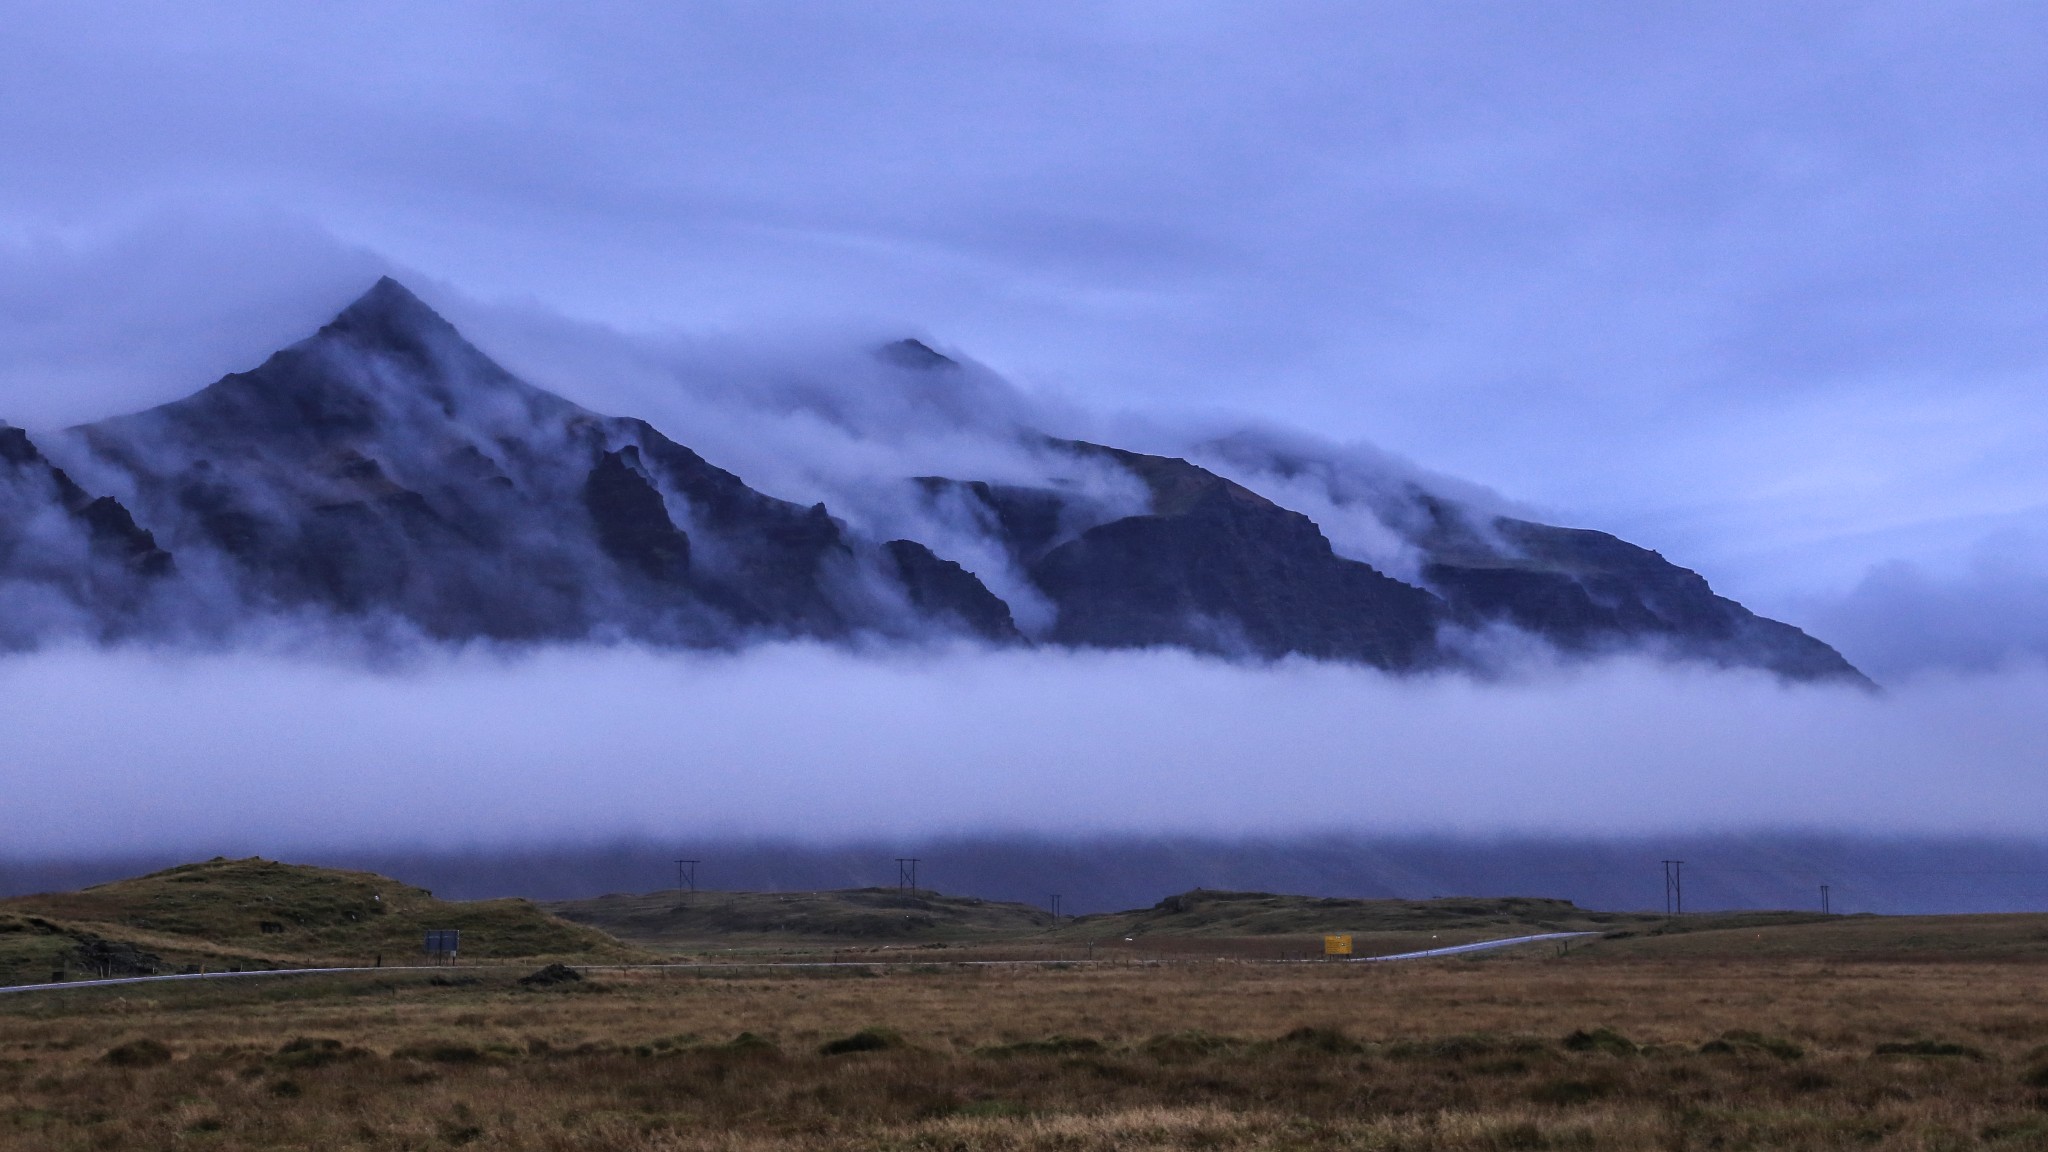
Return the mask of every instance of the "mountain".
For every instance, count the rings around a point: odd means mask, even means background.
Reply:
[[[1005,548],[1059,611],[1048,639],[1073,646],[1124,648],[1170,646],[1272,658],[1293,654],[1406,669],[1433,662],[1445,605],[1428,591],[1392,579],[1365,563],[1340,557],[1311,519],[1183,460],[1070,441],[1057,443],[1072,452],[1113,462],[1140,478],[1151,499],[1148,513],[1117,517],[1068,535],[1059,527],[1072,502],[1060,491],[923,477],[927,492],[957,494],[985,508]]]
[[[153,534],[138,525],[128,508],[111,496],[91,494],[46,457],[22,429],[0,423],[0,606],[0,647],[21,647],[51,630],[65,630],[106,640],[119,637],[150,589],[174,571],[172,556],[158,545]]]
[[[884,533],[757,490],[642,420],[598,414],[515,378],[397,282],[385,278],[308,339],[174,403],[61,432],[44,443],[0,425],[0,641],[19,647],[56,635],[229,637],[268,620],[312,621],[378,636],[517,642],[623,640],[682,646],[733,646],[770,638],[899,639],[955,635],[990,643],[1120,648],[1170,646],[1251,659],[1299,655],[1405,671],[1471,662],[1469,633],[1509,628],[1579,653],[1647,643],[1677,657],[1764,668],[1793,679],[1862,679],[1827,645],[1715,595],[1699,576],[1608,535],[1479,514],[1451,499],[1420,493],[1402,528],[1427,560],[1408,580],[1338,552],[1315,520],[1198,463],[1015,429],[1011,438],[1062,472],[1108,475],[1121,498],[1049,473],[1042,484],[927,475],[906,483],[931,517],[961,531]],[[915,340],[881,349],[889,370],[923,382],[932,403],[971,405],[972,393],[948,387],[963,366]]]
[[[1735,601],[1714,594],[1705,579],[1651,551],[1598,531],[1562,528],[1509,517],[1491,517],[1482,536],[1441,508],[1441,529],[1431,538],[1424,576],[1462,620],[1505,623],[1541,636],[1565,651],[1592,651],[1629,641],[1662,643],[1678,654],[1730,666],[1759,666],[1794,680],[1863,679],[1860,673],[1832,648],[1793,626],[1758,616]]]

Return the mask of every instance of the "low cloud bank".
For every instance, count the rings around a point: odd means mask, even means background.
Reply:
[[[1045,906],[1056,892],[1065,911],[1084,913],[1143,907],[1192,888],[1363,898],[1529,896],[1568,899],[1585,908],[1632,911],[1665,910],[1662,860],[1681,859],[1684,912],[1756,908],[1816,910],[1824,884],[1835,913],[2035,912],[2048,904],[2048,841],[1951,834],[1898,835],[1775,832],[1481,836],[1389,832],[1262,836],[1113,835],[957,836],[818,842],[769,839],[531,845],[470,852],[337,852],[308,861],[371,869],[429,887],[446,898],[571,898],[673,888],[677,855],[698,859],[697,879],[702,890],[796,891],[895,885],[898,856],[920,857],[918,884],[945,892]],[[101,860],[94,880],[142,872]]]
[[[1891,692],[1783,686],[1769,678],[1618,660],[1483,682],[1457,676],[1397,678],[1358,668],[1302,662],[1242,667],[1176,653],[908,650],[871,653],[782,645],[730,656],[566,647],[516,655],[427,652],[394,669],[276,654],[160,655],[142,651],[59,650],[0,661],[0,768],[9,783],[0,832],[16,858],[138,853],[452,852],[618,838],[839,841],[967,835],[1189,835],[1271,837],[1331,833],[1598,836],[1804,828],[1879,834],[2035,835],[2048,784],[2037,766],[2048,727],[2048,672],[2036,666],[1983,677],[1924,678]]]
[[[1942,567],[1899,560],[1876,566],[1851,590],[1838,598],[1813,600],[1803,606],[1814,627],[1860,667],[1886,683],[1938,669],[1987,673],[2015,665],[2048,661],[2048,527],[1998,532],[1974,544],[1959,564]]]

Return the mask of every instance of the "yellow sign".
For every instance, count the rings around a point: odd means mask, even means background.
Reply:
[[[1324,955],[1352,955],[1353,946],[1352,936],[1348,934],[1342,935],[1325,935],[1324,940]]]

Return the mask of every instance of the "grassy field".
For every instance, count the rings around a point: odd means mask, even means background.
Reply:
[[[251,861],[215,861],[81,892],[0,903],[0,962],[76,963],[82,935],[112,945],[271,960],[354,959],[362,947],[414,948],[421,927],[459,926],[487,962],[449,969],[43,990],[0,997],[0,1147],[10,1149],[711,1150],[1314,1149],[1483,1149],[2048,1149],[2048,916],[1887,917],[1744,913],[1682,917],[1604,914],[1543,900],[1335,901],[1241,893],[1189,892],[1149,909],[1052,923],[1037,909],[890,890],[804,894],[659,894],[587,902],[628,944],[520,901],[451,904],[384,878]],[[1561,929],[1599,935],[1466,958],[1384,965],[1269,961],[1312,953],[1323,931],[1350,931],[1367,954]],[[1094,962],[1017,965],[970,963],[1001,955],[1092,958]],[[654,950],[698,961],[645,968]],[[812,969],[763,962],[805,958],[841,961]]]
[[[668,1149],[1375,1148],[1379,1149],[2048,1148],[2048,987],[2038,960],[1982,954],[1856,959],[1857,954],[1744,956],[1697,950],[1713,931],[1605,941],[1567,955],[1536,947],[1497,957],[1388,966],[1225,962],[1111,963],[1054,968],[927,966],[809,970],[593,971],[586,979],[525,986],[508,970],[67,991],[0,1000],[0,1143],[9,1148]]]

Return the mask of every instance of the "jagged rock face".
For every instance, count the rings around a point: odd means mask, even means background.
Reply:
[[[0,645],[19,646],[55,627],[111,640],[134,628],[154,589],[175,567],[172,558],[114,497],[92,495],[48,459],[23,430],[0,423]]]
[[[194,632],[202,603],[234,622],[302,615],[401,627],[446,640],[630,639],[663,644],[728,645],[764,637],[957,634],[999,644],[1027,643],[1014,610],[976,573],[914,538],[863,538],[817,505],[794,504],[757,491],[640,420],[599,415],[512,377],[397,283],[385,279],[312,337],[174,404],[73,429],[41,445],[0,424],[0,589],[0,644],[25,644],[54,629],[100,636]],[[975,544],[1053,608],[1049,623],[1032,623],[1029,641],[1103,648],[1172,646],[1253,659],[1300,655],[1406,671],[1461,660],[1443,630],[1507,624],[1578,652],[1652,639],[1670,653],[1804,678],[1861,678],[1827,645],[1715,595],[1700,577],[1611,536],[1508,519],[1474,529],[1465,510],[1426,497],[1411,533],[1427,560],[1417,587],[1338,553],[1312,519],[1183,459],[1038,437],[1034,449],[1137,482],[1121,505],[1068,488],[925,476],[915,482],[927,499],[970,510]],[[881,350],[902,371],[952,380],[962,365],[912,340]]]
[[[1065,645],[1119,648],[1167,646],[1268,659],[1293,654],[1406,670],[1433,662],[1441,606],[1430,592],[1396,581],[1363,563],[1339,557],[1313,521],[1186,461],[1067,441],[1073,453],[1109,458],[1138,476],[1152,493],[1150,512],[1080,527],[1087,514],[1059,491],[969,483],[959,489],[982,503],[1015,558],[1059,610],[1050,639]],[[944,482],[926,479],[928,491]]]
[[[0,475],[18,512],[5,521],[15,525],[33,516],[38,506],[59,508],[82,528],[97,554],[140,576],[162,576],[172,569],[172,556],[156,545],[153,535],[138,526],[127,509],[111,496],[92,497],[60,468],[50,463],[23,430],[0,423]]]
[[[912,540],[896,539],[885,545],[912,604],[925,613],[949,618],[968,631],[986,640],[1007,643],[1022,641],[1009,606],[986,587],[978,578],[955,562],[937,557],[927,546]]]
[[[1762,667],[1793,679],[1862,679],[1861,674],[1830,647],[1790,625],[1760,617],[1738,603],[1714,594],[1705,579],[1649,550],[1597,531],[1561,528],[1502,516],[1489,522],[1490,536],[1457,527],[1449,511],[1440,509],[1440,530],[1428,541],[1430,560],[1424,570],[1425,580],[1444,597],[1452,612],[1465,622],[1504,622],[1543,637],[1566,651],[1590,651],[1656,639],[1681,654],[1725,665]]]
[[[178,550],[218,553],[250,602],[275,609],[388,615],[443,638],[547,639],[615,635],[684,643],[714,643],[743,632],[839,636],[850,626],[825,577],[826,569],[853,556],[836,523],[823,511],[765,497],[638,420],[600,416],[517,380],[476,350],[402,287],[386,279],[312,338],[177,403],[74,430],[96,462],[113,474]]]

